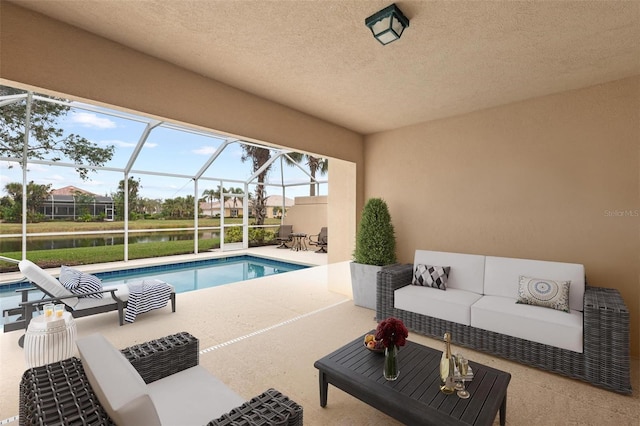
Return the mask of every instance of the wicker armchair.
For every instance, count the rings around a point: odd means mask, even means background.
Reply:
[[[557,373],[587,382],[597,386],[623,394],[631,394],[629,335],[629,313],[618,291],[613,289],[586,286],[583,317],[584,351],[580,353],[493,332],[461,324],[394,308],[394,291],[411,283],[413,274],[413,264],[384,267],[377,275],[377,290],[376,319],[381,320],[391,316],[401,319],[410,330],[430,337],[441,338],[445,332],[451,332],[452,343],[492,354],[530,366]]]
[[[74,357],[58,362],[27,370],[23,375],[20,385],[19,425],[114,425],[99,401],[90,384],[79,358]],[[120,350],[123,354],[140,374],[146,383],[150,383],[198,364],[198,339],[187,333],[183,332]],[[303,408],[275,389],[268,390],[218,418],[212,420],[207,425],[216,426],[284,425],[291,426],[303,425]]]

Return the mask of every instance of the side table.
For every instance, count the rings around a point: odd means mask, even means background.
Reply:
[[[307,234],[303,233],[293,233],[289,235],[292,237],[292,244],[291,249],[292,251],[296,251],[307,250],[306,242]]]
[[[24,347],[25,360],[28,368],[31,368],[48,364],[72,357],[75,353],[76,327],[75,321],[70,312],[64,312],[62,318],[57,318],[46,320],[43,314],[32,319],[25,334]]]

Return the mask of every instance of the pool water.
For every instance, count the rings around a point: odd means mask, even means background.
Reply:
[[[288,263],[250,256],[239,256],[205,261],[197,261],[179,264],[140,268],[133,270],[117,271],[95,274],[101,278],[103,285],[108,285],[132,283],[144,279],[157,279],[171,284],[175,287],[176,293],[180,293],[232,283],[306,268],[307,266]]]
[[[174,285],[176,293],[187,292],[277,274],[303,269],[309,266],[244,255],[222,258],[194,261],[176,264],[151,266],[115,271],[96,273],[105,286],[119,284],[136,282],[145,279],[158,279]],[[20,294],[16,293],[16,289],[30,287],[30,283],[24,282],[10,285],[0,285],[0,309],[4,309],[17,307],[20,302]],[[41,298],[43,294],[37,291],[32,291],[29,300],[35,300]]]

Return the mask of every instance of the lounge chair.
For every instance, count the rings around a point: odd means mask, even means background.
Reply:
[[[68,290],[55,278],[29,260],[23,260],[18,263],[20,271],[35,287],[17,290],[22,292],[22,301],[19,309],[21,317],[17,321],[4,325],[4,332],[22,329],[26,330],[37,307],[49,303],[63,303],[74,318],[82,317],[117,310],[119,315],[119,323],[123,326],[125,317],[124,313],[129,297],[129,288],[127,284],[123,284],[111,286],[106,286],[100,291],[87,293],[83,296],[103,293],[103,298],[79,297]],[[28,301],[27,292],[40,289],[45,295],[43,299]],[[170,297],[173,312],[175,312],[175,291],[172,291]]]
[[[281,244],[276,248],[291,248],[286,244],[292,242],[291,234],[293,233],[293,225],[281,225],[276,236],[276,241]]]
[[[309,236],[309,245],[311,245],[319,247],[319,250],[316,251],[316,253],[327,253],[328,239],[328,227],[322,227],[319,234]]]

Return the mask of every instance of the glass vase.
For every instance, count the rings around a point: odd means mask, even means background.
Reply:
[[[385,348],[385,356],[383,372],[384,378],[388,380],[392,381],[397,379],[399,375],[399,370],[397,356],[398,352],[398,348],[396,345],[392,345],[392,346]]]

